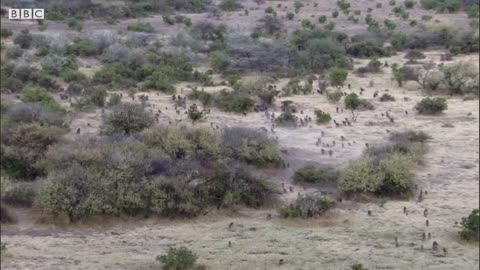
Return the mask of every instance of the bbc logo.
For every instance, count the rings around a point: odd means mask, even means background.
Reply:
[[[32,19],[30,20],[44,19],[44,9],[9,9],[8,14],[8,18],[12,20],[27,20]]]

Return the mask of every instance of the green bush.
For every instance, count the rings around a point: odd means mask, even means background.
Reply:
[[[170,248],[167,254],[165,255],[158,256],[157,259],[159,261],[163,264],[162,269],[165,270],[190,270],[195,269],[196,259],[197,261],[198,256],[186,247],[181,247],[179,248]]]
[[[93,104],[100,107],[104,107],[106,98],[107,96],[107,91],[105,87],[99,86],[95,86],[88,94],[90,99]]]
[[[270,14],[272,14],[276,11],[272,8],[274,7],[269,6],[271,7],[267,7],[265,10],[265,13]],[[293,20],[293,17],[292,18]]]
[[[63,21],[65,18],[61,11],[57,10],[53,10],[47,13],[47,19],[53,21]]]
[[[337,18],[339,16],[339,12],[336,10],[332,12],[332,16],[333,18]]]
[[[448,65],[442,65],[439,69],[442,74],[442,82],[448,89],[452,94],[468,94],[470,93],[478,95],[479,91],[479,73],[478,68],[473,65],[469,63],[461,62]]]
[[[334,90],[336,91],[331,91],[327,92],[327,99],[331,102],[336,103],[340,101],[343,95],[342,91],[338,90]]]
[[[387,19],[385,19],[384,21],[384,25],[388,28],[386,29],[393,30],[396,28],[396,23],[395,25],[394,21]]]
[[[355,57],[365,58],[376,57],[383,57],[388,56],[390,55],[388,51],[384,48],[383,49],[383,45],[375,42],[367,41],[360,41],[356,42],[353,42],[347,49],[347,53]]]
[[[211,104],[214,98],[214,95],[208,92],[206,92],[202,89],[201,91],[195,88],[194,88],[190,94],[189,93],[189,98],[195,100],[201,100],[199,101],[203,104],[201,105],[207,106]]]
[[[114,106],[118,105],[122,102],[121,100],[122,98],[120,94],[114,93],[110,96],[109,102],[108,100],[108,106]]]
[[[345,169],[341,173],[339,179],[339,186],[342,191],[347,192],[366,192],[373,193],[380,190],[384,176],[382,174],[379,170],[373,158],[367,156],[353,162]]]
[[[420,3],[423,8],[428,9],[432,9],[436,10],[440,12],[455,12],[459,11],[462,7],[462,3],[461,0],[421,0]]]
[[[343,85],[347,78],[348,74],[348,70],[341,68],[332,68],[329,70],[328,77],[328,78],[331,84],[335,86],[342,85]]]
[[[247,112],[251,110],[255,104],[255,102],[249,95],[237,90],[231,91],[227,91],[225,88],[216,95],[214,100],[216,105],[223,110],[229,112],[236,112],[238,113],[243,112]]]
[[[329,113],[325,112],[324,112],[321,110],[315,110],[315,114],[317,119],[317,123],[321,124],[326,123],[331,121],[331,117]]]
[[[404,3],[404,4],[407,9],[411,9],[415,6],[416,2],[415,0],[405,0]]]
[[[355,264],[351,266],[351,269],[354,270],[367,270],[369,269],[365,267],[361,264]]]
[[[335,206],[335,202],[330,199],[326,197],[312,194],[308,194],[304,195],[300,195],[297,199],[294,204],[290,204],[279,209],[279,213],[282,218],[309,218],[326,213],[328,210]]]
[[[349,2],[345,0],[339,0],[338,2],[337,0],[337,5],[340,9],[345,10],[349,9],[351,6]]]
[[[246,163],[255,165],[261,167],[275,167],[281,165],[282,157],[274,140],[270,138],[261,131],[245,128],[237,128],[229,128],[225,129],[222,135],[223,145],[230,156],[238,160],[246,161]]]
[[[467,240],[480,240],[480,214],[479,209],[475,209],[470,213],[471,214],[467,217],[462,218],[462,222],[461,223],[462,227],[462,231],[460,233],[461,238]]]
[[[1,28],[0,31],[0,37],[3,38],[7,38],[13,35],[13,31],[9,29],[3,28]]]
[[[134,133],[139,132],[146,128],[152,126],[154,122],[153,118],[147,113],[141,105],[129,103],[125,103],[114,107],[111,113],[104,116],[104,122],[102,128],[103,132],[107,134],[123,133],[128,135]]]
[[[45,108],[51,111],[59,112],[63,112],[64,110],[58,102],[56,102],[54,98],[50,95],[46,89],[40,88],[26,88],[23,92],[22,101],[25,102],[39,103]]]
[[[239,2],[238,0],[222,0],[218,6],[223,10],[226,11],[235,11],[243,8],[243,7]]]
[[[368,101],[364,99],[360,99],[356,93],[351,93],[347,95],[344,100],[345,106],[348,109],[354,110],[361,109],[369,109],[369,110],[373,109],[373,107]]]
[[[153,27],[150,23],[138,22],[136,23],[135,23],[128,25],[127,29],[128,31],[139,32],[152,33],[155,31]]]
[[[383,102],[391,101],[395,101],[395,98],[391,95],[387,93],[385,93],[380,97],[380,101]]]
[[[295,171],[294,177],[294,181],[298,182],[317,183],[331,183],[336,181],[337,175],[333,169],[329,168],[316,168],[313,166],[305,166]]]
[[[287,19],[289,20],[293,20],[293,19],[295,15],[294,13],[290,12],[288,12],[286,16]]]
[[[425,97],[427,98],[423,98],[420,102],[416,104],[415,108],[419,114],[436,114],[440,113],[448,108],[447,102],[446,98],[440,97],[433,97],[435,98]]]
[[[1,138],[1,167],[3,172],[15,178],[33,179],[43,174],[42,170],[38,168],[36,163],[43,159],[45,153],[49,146],[58,142],[66,131],[60,128],[46,125],[42,126],[37,123],[23,123],[12,126],[4,126],[2,123]]]
[[[329,23],[324,26],[325,29],[329,31],[333,31],[334,27],[335,29],[336,24],[333,22],[331,22]]]
[[[79,82],[87,80],[87,79],[86,75],[78,71],[70,69],[65,69],[60,72],[60,76],[64,81],[68,83],[73,82]]]
[[[6,49],[5,56],[9,59],[16,59],[20,57],[24,54],[24,51],[18,46],[13,46]]]
[[[205,117],[205,113],[203,111],[199,111],[196,105],[194,104],[188,108],[187,114],[190,120],[192,120],[192,122],[200,121],[201,120]]]
[[[12,185],[6,188],[2,192],[2,200],[5,204],[22,207],[32,207],[36,193],[36,188],[34,183],[24,182],[19,182]]]
[[[72,54],[77,56],[81,56],[85,57],[94,56],[98,54],[97,47],[93,41],[86,39],[85,39],[78,38],[74,40],[73,44],[67,47],[67,52],[68,54]]]
[[[14,38],[13,43],[19,46],[23,49],[29,49],[31,45],[33,40],[33,36],[32,35],[29,31],[28,29],[24,29]]]
[[[83,27],[80,21],[76,18],[70,18],[67,23],[68,27],[77,31],[81,31]]]
[[[324,15],[320,15],[318,19],[319,23],[323,24],[327,21],[327,17]]]

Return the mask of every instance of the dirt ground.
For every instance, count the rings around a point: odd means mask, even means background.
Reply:
[[[288,151],[285,157],[291,165],[289,169],[270,177],[272,182],[291,184],[291,177],[295,169],[308,164],[319,164],[340,167],[359,157],[367,142],[371,145],[384,142],[388,135],[387,131],[422,130],[432,135],[425,164],[417,172],[417,185],[428,193],[424,201],[389,201],[382,205],[370,203],[361,204],[345,201],[329,215],[320,219],[290,221],[277,218],[275,207],[258,210],[240,209],[236,214],[214,213],[192,220],[156,220],[128,221],[106,225],[80,225],[66,228],[34,224],[28,210],[16,209],[18,224],[2,226],[2,241],[7,243],[7,252],[2,255],[2,269],[159,269],[160,265],[154,258],[173,246],[186,246],[198,253],[199,261],[210,269],[347,269],[354,263],[361,263],[370,269],[479,269],[479,246],[461,242],[456,235],[459,229],[453,224],[478,206],[479,188],[479,124],[479,99],[463,101],[461,97],[448,97],[448,110],[440,116],[420,116],[413,112],[413,106],[424,96],[414,82],[400,89],[391,81],[390,69],[384,69],[384,73],[361,78],[351,74],[347,80],[352,86],[352,90],[342,89],[347,92],[359,92],[360,87],[367,89],[363,95],[375,105],[375,111],[361,111],[357,121],[350,127],[337,128],[329,124],[320,126],[315,124],[300,128],[274,128],[274,135],[270,130],[271,122],[261,113],[251,113],[246,116],[226,113],[213,109],[203,125],[233,126],[264,127],[279,141],[280,148]],[[350,112],[335,113],[335,107],[344,105],[329,103],[324,96],[315,93],[307,96],[299,95],[277,99],[276,115],[280,113],[279,103],[283,100],[293,100],[304,113],[313,117],[313,109],[327,110],[338,121],[350,116]],[[177,115],[168,95],[148,93],[152,111],[162,110],[160,124],[189,124],[183,112]],[[71,124],[71,137],[96,135],[101,121],[101,111],[77,115]],[[323,155],[315,143],[321,132],[325,132],[322,142],[336,141],[333,156]],[[373,98],[373,92],[379,89],[380,95],[387,90],[396,98],[396,102],[381,102]],[[298,192],[305,192],[304,187],[294,186],[295,191],[281,196],[284,201],[294,200]],[[446,256],[431,249],[434,240],[449,251]],[[478,55],[455,57],[455,61],[479,61]],[[427,52],[427,60],[439,61],[439,51]],[[385,60],[391,63],[405,62],[400,54]],[[396,120],[392,124],[380,113],[388,111]],[[431,239],[421,241],[422,232],[431,233]],[[189,91],[184,83],[178,86],[185,95]],[[346,136],[344,148],[340,146],[340,136]],[[282,78],[276,87],[282,87],[288,80]],[[206,87],[205,91],[219,91],[219,87]],[[77,127],[83,128],[81,135],[73,134]],[[356,66],[364,65],[365,60],[356,60]],[[404,205],[409,211],[408,217],[402,213]],[[423,209],[428,209],[429,217],[423,217]],[[267,213],[273,213],[273,219],[266,220]],[[400,246],[395,246],[394,237],[399,239]],[[367,216],[367,210],[372,210],[373,216]],[[284,265],[277,264],[281,258],[285,261]],[[370,80],[374,80],[374,87],[369,87]],[[430,224],[426,227],[426,218]]]

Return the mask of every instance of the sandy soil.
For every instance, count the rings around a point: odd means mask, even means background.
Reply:
[[[293,170],[306,164],[319,164],[339,167],[358,157],[365,148],[365,144],[383,143],[388,135],[386,130],[395,131],[410,129],[425,131],[433,136],[425,164],[417,171],[417,184],[429,193],[421,204],[414,201],[390,201],[382,205],[370,203],[358,204],[346,201],[330,215],[320,219],[289,221],[279,219],[274,208],[254,211],[244,209],[235,214],[213,213],[205,217],[186,221],[151,220],[122,222],[102,227],[92,226],[80,226],[65,228],[34,224],[27,210],[17,209],[19,224],[2,226],[2,241],[7,243],[8,252],[2,255],[2,269],[160,269],[155,257],[173,246],[187,246],[197,252],[201,263],[212,269],[348,269],[354,263],[360,263],[372,269],[478,269],[479,259],[478,246],[459,241],[454,223],[478,206],[479,186],[479,161],[478,100],[463,101],[460,97],[448,97],[449,108],[442,116],[420,116],[414,113],[412,106],[424,96],[415,83],[399,89],[390,79],[389,69],[385,73],[363,78],[350,75],[347,82],[352,84],[352,91],[359,93],[360,86],[367,89],[363,95],[376,106],[376,110],[361,112],[354,126],[336,128],[332,125],[304,127],[295,129],[275,128],[273,136],[278,136],[280,147],[288,151],[285,157],[291,164],[290,168],[272,177],[271,181],[290,185]],[[261,113],[251,113],[246,116],[223,113],[213,108],[204,125],[234,126],[265,127],[270,130],[270,121]],[[276,104],[285,99],[293,100],[305,114],[313,116],[313,109],[322,109],[332,113],[337,121],[350,116],[348,112],[335,114],[335,107],[344,105],[328,103],[324,95],[293,96],[277,100]],[[148,93],[152,111],[162,110],[160,123],[188,123],[183,113],[176,115],[170,96]],[[93,135],[97,132],[101,117],[101,111],[79,115],[73,120],[71,137]],[[324,142],[336,140],[333,157],[322,155],[315,143],[321,131],[325,131]],[[373,98],[373,92],[378,89],[381,95],[387,89],[398,101],[382,103]],[[432,251],[433,240],[449,250],[447,256]],[[281,199],[286,201],[295,199],[297,191],[305,192],[302,187],[295,186],[295,192],[282,195]],[[478,62],[478,55],[458,57],[454,60]],[[392,124],[380,115],[388,110],[397,120]],[[439,52],[427,52],[428,60],[439,60]],[[401,54],[388,60],[389,64],[404,61]],[[422,242],[421,237],[422,232],[431,233],[431,239]],[[340,145],[340,135],[348,139],[343,149]],[[83,128],[81,135],[73,134],[77,127]],[[404,205],[410,210],[408,217],[403,214]],[[396,236],[400,240],[399,248],[393,243]],[[429,210],[428,219],[423,216],[423,209]],[[186,83],[178,87],[187,93]],[[267,213],[272,213],[275,217],[267,221]],[[281,79],[278,87],[286,83],[288,79]],[[375,87],[368,87],[370,80],[374,80]],[[281,266],[277,265],[280,258],[286,262]],[[367,216],[367,210],[372,210],[373,216]],[[218,91],[218,86],[205,91]],[[227,228],[230,222],[234,223],[232,229]],[[355,60],[364,65],[364,60]],[[448,123],[454,127],[443,127]],[[233,247],[227,247],[230,240]],[[426,227],[426,219],[431,223]]]

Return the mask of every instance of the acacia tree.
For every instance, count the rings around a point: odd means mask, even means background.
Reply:
[[[123,133],[127,135],[138,132],[153,125],[155,120],[145,111],[143,106],[139,104],[129,103],[123,103],[113,108],[112,112],[104,117],[104,122],[102,128],[104,133],[108,134]]]
[[[450,65],[440,65],[439,70],[443,74],[442,83],[449,89],[450,93],[455,94],[464,94],[469,92],[473,92],[478,93],[479,79],[479,73],[478,68],[469,63],[464,62],[460,62]]]

